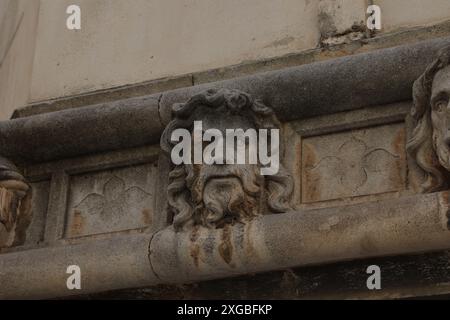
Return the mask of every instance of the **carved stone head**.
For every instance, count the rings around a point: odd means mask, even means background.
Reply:
[[[285,212],[290,207],[288,203],[293,189],[293,182],[292,178],[281,165],[275,175],[260,175],[260,162],[252,164],[247,163],[243,164],[182,164],[174,166],[169,176],[168,199],[170,209],[173,215],[173,226],[178,230],[195,225],[201,225],[209,227],[219,227],[236,222],[244,222],[259,214]],[[161,138],[161,146],[164,151],[170,154],[175,144],[171,140],[172,131],[181,128],[193,131],[195,121],[202,121],[203,130],[213,129],[224,134],[227,129],[279,129],[280,125],[272,109],[255,100],[248,94],[235,90],[209,90],[193,97],[186,103],[173,105],[173,119],[166,128]]]
[[[30,187],[23,176],[19,172],[15,165],[3,157],[0,157],[0,248],[9,246],[22,244],[25,239],[25,232],[31,220],[31,209],[30,207],[31,193]]]
[[[430,64],[423,75],[414,83],[413,92],[414,106],[412,110],[411,115],[414,120],[414,128],[411,136],[407,144],[407,149],[409,153],[415,160],[420,169],[423,171],[425,177],[421,186],[422,192],[432,192],[441,190],[448,187],[450,167],[450,46],[444,48],[440,51],[437,59]]]

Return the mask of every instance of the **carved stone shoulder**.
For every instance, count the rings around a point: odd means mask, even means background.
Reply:
[[[7,247],[20,244],[25,240],[25,232],[31,219],[31,188],[25,179],[14,164],[5,158],[0,157],[0,247]]]

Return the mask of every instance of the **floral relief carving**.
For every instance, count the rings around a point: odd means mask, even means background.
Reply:
[[[307,138],[303,141],[302,178],[302,202],[308,202],[323,201],[365,195],[389,192],[402,190],[405,186],[406,166],[404,144],[404,127],[400,124],[396,124],[357,130],[350,132],[333,133],[326,135]]]
[[[75,210],[81,212],[91,215],[98,215],[103,219],[109,219],[115,216],[121,216],[125,214],[127,209],[132,206],[139,206],[144,204],[147,199],[151,195],[142,189],[134,186],[127,189],[124,181],[118,177],[114,176],[104,184],[102,193],[92,193],[86,196],[79,204],[74,207]]]
[[[383,168],[395,165],[395,159],[399,157],[382,148],[370,148],[362,141],[352,136],[351,140],[345,141],[338,149],[334,155],[327,156],[320,159],[317,164],[307,166],[305,170],[312,171],[326,171],[330,173],[330,179],[337,180],[340,185],[353,192],[357,192],[357,190],[366,184],[370,175],[381,171]]]

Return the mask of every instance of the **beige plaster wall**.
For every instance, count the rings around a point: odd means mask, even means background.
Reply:
[[[450,19],[450,1],[446,0],[374,0],[373,3],[379,5],[382,11],[382,17],[383,31],[388,32],[399,29],[436,24]]]
[[[33,0],[0,0],[0,58],[7,53],[0,67],[0,119],[8,118],[12,110],[30,103],[163,78],[170,77],[300,52],[318,47],[322,39],[330,33],[344,33],[356,24],[365,24],[367,4],[372,3],[379,4],[382,10],[383,28],[381,34],[407,28],[430,25],[450,19],[450,1],[444,0],[226,0]],[[78,31],[66,29],[66,7],[71,4],[77,4],[81,6],[82,29]],[[18,31],[13,33],[20,20]]]
[[[74,0],[42,0],[31,97],[34,101],[150,80],[236,64],[246,61],[272,57],[315,47],[320,36],[317,27],[317,1],[289,0],[151,0],[135,0],[131,1],[113,0],[78,0],[82,10],[82,30],[70,31],[65,28],[65,8]]]
[[[28,101],[31,82],[32,66],[34,55],[35,37],[38,18],[39,6],[39,0],[0,0],[0,120],[9,118],[14,109],[26,105]]]

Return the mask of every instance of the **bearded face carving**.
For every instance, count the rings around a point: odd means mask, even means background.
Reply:
[[[31,220],[31,209],[30,205],[31,197],[31,192],[30,187],[18,170],[11,162],[0,156],[0,247],[7,247],[22,244],[25,239],[25,232]]]
[[[450,103],[449,99],[450,91],[450,66],[448,66],[437,72],[433,81],[430,104],[431,106],[431,122],[433,129],[433,146],[440,164],[445,170],[450,171]]]
[[[197,225],[220,228],[228,224],[247,221],[260,214],[287,212],[289,208],[289,202],[293,187],[293,179],[280,164],[278,173],[271,175],[261,175],[261,166],[259,162],[255,163],[246,162],[245,164],[182,164],[174,166],[169,175],[168,198],[169,205],[173,218],[173,225],[176,230],[184,229]],[[192,97],[187,103],[174,105],[173,110],[174,119],[167,126],[161,138],[161,147],[169,156],[174,146],[171,137],[174,130],[182,128],[192,133],[195,121],[201,121],[203,130],[213,129],[217,132],[224,133],[230,129],[256,129],[279,129],[280,125],[272,109],[264,105],[247,94],[239,91],[222,89],[223,90],[209,90],[204,93]]]
[[[414,130],[407,144],[407,149],[409,153],[415,160],[418,166],[424,172],[424,179],[421,186],[422,192],[433,192],[442,190],[449,187],[450,157],[450,46],[441,49],[437,59],[429,66],[425,72],[414,84],[413,90],[414,106],[412,110],[411,115],[414,120]]]

